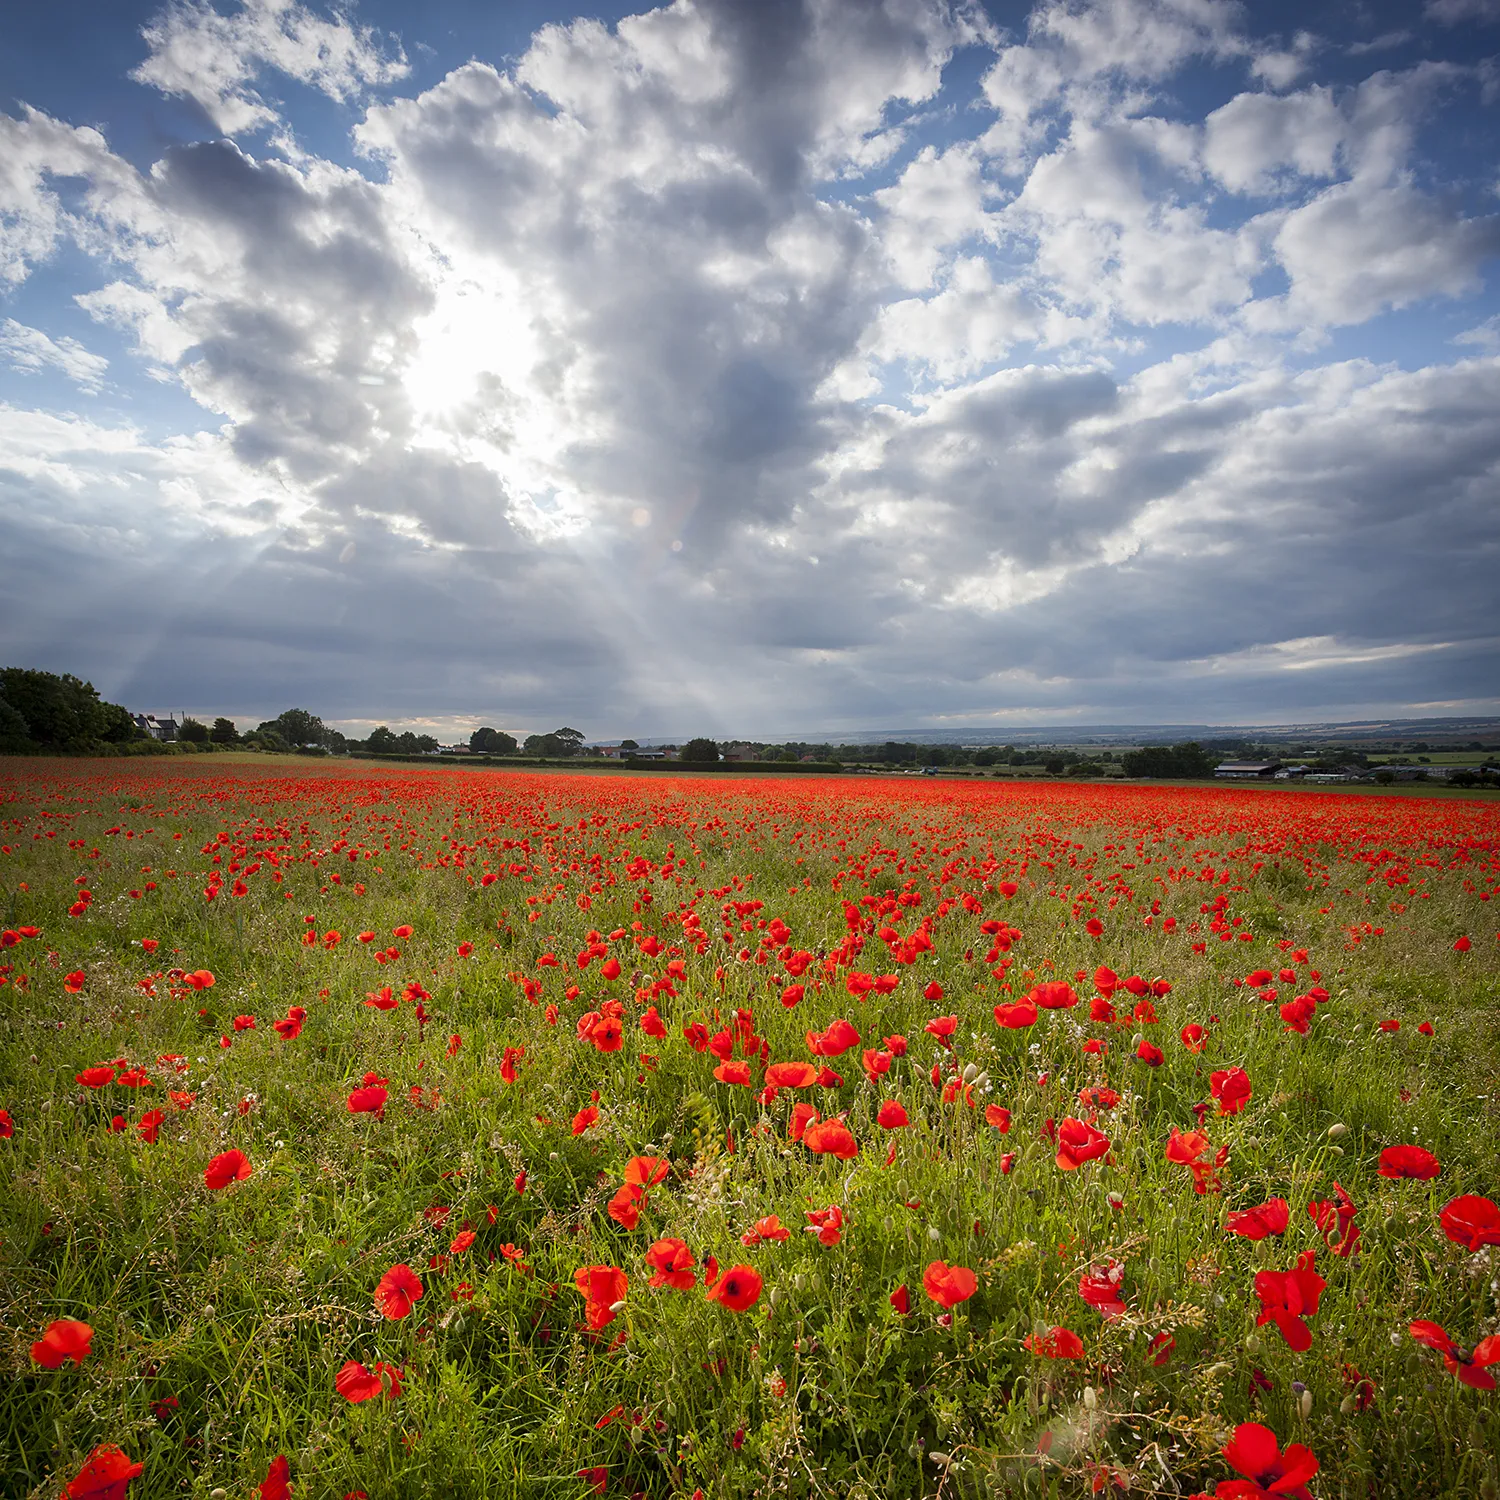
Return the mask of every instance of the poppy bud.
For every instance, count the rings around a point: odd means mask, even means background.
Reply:
[[[1091,1412],[1097,1409],[1097,1396],[1093,1386],[1085,1386],[1082,1393],[1082,1399],[1084,1407]]]

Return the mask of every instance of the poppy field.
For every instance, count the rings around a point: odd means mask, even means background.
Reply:
[[[410,1496],[1195,1496],[1485,1496],[1500,1494],[1500,809],[1490,802],[1231,788],[649,777],[302,765],[8,761],[0,776],[0,1495],[36,1497],[394,1500]]]

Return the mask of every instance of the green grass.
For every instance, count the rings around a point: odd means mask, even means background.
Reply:
[[[1459,1386],[1405,1331],[1412,1318],[1434,1319],[1467,1346],[1498,1329],[1495,1250],[1472,1256],[1441,1234],[1437,1211],[1461,1191],[1500,1196],[1500,893],[1500,807],[1485,798],[1350,797],[1307,789],[966,785],[931,781],[590,778],[211,757],[160,764],[8,762],[0,776],[0,920],[42,932],[0,954],[0,1099],[16,1129],[0,1146],[0,1495],[55,1497],[96,1443],[117,1442],[146,1466],[130,1497],[250,1495],[277,1453],[290,1457],[296,1496],[585,1496],[580,1471],[604,1465],[611,1496],[1084,1495],[1105,1465],[1137,1494],[1188,1495],[1232,1474],[1218,1452],[1237,1423],[1257,1419],[1318,1455],[1317,1496],[1473,1496],[1496,1481],[1497,1396]],[[847,1119],[861,1151],[843,1163],[787,1140],[790,1090],[764,1108],[682,1039],[693,1020],[714,1029],[747,1006],[774,1062],[807,1058],[806,1032],[846,1015],[864,1042],[833,1062],[845,1084],[798,1094]],[[767,982],[784,964],[739,961],[781,916],[796,950],[831,952],[847,933],[843,902],[907,890],[922,902],[872,917],[907,934],[931,916],[932,950],[899,965],[872,931],[852,969],[901,976],[894,993],[857,1000],[817,961],[795,1010]],[[1099,964],[1171,982],[1152,1023],[1090,1024],[1087,999],[1018,1033],[995,1026],[993,1004]],[[1204,1126],[1229,1152],[1221,1192],[1199,1196],[1164,1147],[1230,1065],[1252,1078],[1249,1108]],[[1255,1271],[1288,1268],[1310,1248],[1328,1285],[1303,1355],[1256,1321]],[[1302,1038],[1235,979],[1299,950],[1297,993],[1315,969],[1331,994]],[[1107,1083],[1123,1097],[1099,1118],[1112,1158],[1060,1172],[1044,1122],[1084,1113],[1078,1090]],[[626,1306],[597,1336],[586,1327],[572,1273],[594,1263],[625,1268]],[[1357,1203],[1362,1252],[1347,1261],[1329,1252],[1306,1214],[1338,1181]],[[660,1235],[686,1240],[701,1272],[693,1294],[648,1288],[644,1251]],[[604,1211],[635,1154],[672,1161],[630,1232]],[[742,1315],[704,1299],[706,1256],[755,1266],[766,1290]],[[349,1405],[333,1381],[346,1358],[405,1368],[401,1399]],[[28,1349],[54,1317],[96,1329],[85,1364],[38,1371]],[[921,1281],[933,1259],[974,1269],[979,1291],[943,1327]],[[1078,1297],[1079,1276],[1110,1257],[1125,1263],[1126,1315],[1107,1323]],[[1273,1195],[1292,1205],[1286,1234],[1256,1244],[1223,1232],[1225,1216]],[[373,1306],[376,1281],[398,1262],[418,1270],[426,1292],[409,1319],[385,1321]],[[609,995],[625,1003],[625,1047],[603,1054],[576,1036],[577,1018]],[[1430,1148],[1444,1165],[1436,1182],[1382,1179],[1379,1151],[1404,1141]],[[79,1088],[78,1070],[119,1056],[146,1065],[153,1089]],[[676,952],[687,976],[656,999],[669,1036],[642,1036],[639,999]],[[588,932],[622,929],[618,982],[576,963]],[[422,982],[431,1023],[362,1004],[372,990]],[[978,923],[993,916],[1023,930],[1001,990]],[[1082,1336],[1085,1360],[1047,1362],[1022,1340],[1059,1323]],[[148,1146],[132,1125],[170,1086],[196,1094]],[[348,1114],[344,1099],[367,1070],[391,1080],[385,1118]],[[878,1088],[862,1076],[860,1051],[898,1033],[911,1044]],[[255,1173],[222,1193],[204,1189],[203,1165],[235,1145]],[[975,1079],[974,1106],[942,1100],[927,1078],[934,1062]],[[1255,940],[1219,942],[1201,908],[1221,894]],[[836,1204],[847,1220],[836,1247],[803,1232],[805,1212]],[[173,967],[214,973],[210,990],[139,982]],[[739,1236],[771,1213],[793,1237],[746,1249]],[[913,1124],[887,1134],[873,1120],[881,1099],[901,1098]],[[466,1222],[478,1238],[446,1268],[428,1269]],[[1355,1412],[1345,1366],[1376,1383],[1375,1404]],[[600,1123],[576,1138],[569,1123],[596,1090]],[[725,901],[765,902],[722,938]],[[270,1029],[292,1004],[308,1011],[295,1041]],[[922,1027],[958,1015],[951,1056]],[[527,1048],[516,1083],[499,1078],[506,1046]],[[1177,1037],[1190,1020],[1210,1030],[1201,1056]],[[699,912],[706,951],[667,912]],[[1177,1348],[1159,1368],[1145,1346],[1166,1330]],[[85,916],[66,916],[83,874],[94,897]],[[1162,1047],[1159,1069],[1133,1058],[1138,1036]],[[1013,1112],[1006,1136],[984,1123],[988,1102]],[[342,943],[304,947],[305,916]],[[907,1284],[909,1317],[888,1300]]]

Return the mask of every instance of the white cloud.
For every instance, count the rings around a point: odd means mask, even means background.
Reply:
[[[1290,95],[1242,93],[1207,116],[1204,129],[1203,159],[1208,171],[1234,192],[1267,191],[1275,187],[1280,173],[1287,168],[1304,177],[1329,179],[1335,175],[1339,148],[1348,126],[1328,87],[1316,87]]]
[[[108,359],[92,353],[72,337],[62,336],[55,340],[42,331],[7,318],[0,325],[0,354],[16,369],[26,373],[39,373],[49,368],[57,370],[86,392],[97,393],[108,364]]]
[[[207,0],[174,0],[142,30],[150,54],[130,75],[136,81],[197,102],[219,130],[231,136],[275,123],[280,116],[251,85],[269,68],[343,102],[351,101],[371,86],[392,83],[410,71],[400,48],[385,49],[372,28],[354,25],[342,14],[326,19],[293,0],[238,0],[239,8],[224,16]]]

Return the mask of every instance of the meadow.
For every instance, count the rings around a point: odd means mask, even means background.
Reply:
[[[0,1495],[128,1499],[689,1496],[1486,1496],[1500,1494],[1500,807],[1492,801],[1235,788],[471,772],[308,763],[7,761],[0,769]]]

